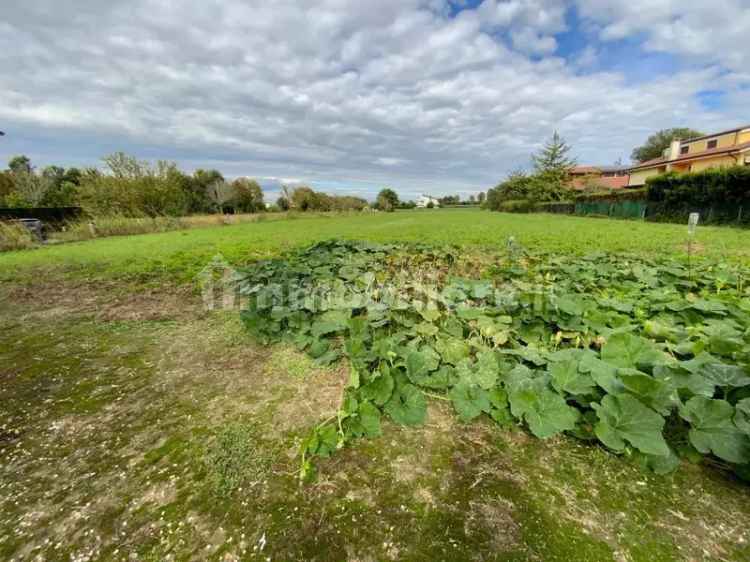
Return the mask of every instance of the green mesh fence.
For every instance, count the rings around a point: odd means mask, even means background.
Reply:
[[[702,224],[736,224],[746,226],[750,225],[750,203],[743,205],[735,203],[717,204],[705,207],[686,206],[681,208],[667,207],[660,203],[643,200],[590,200],[575,203],[575,214],[582,215],[604,216],[617,218],[644,219],[660,222],[687,222],[690,213],[695,212],[700,213],[700,220]]]
[[[600,200],[598,201],[586,201],[576,203],[575,212],[582,215],[592,215],[607,216],[625,218],[643,218],[646,207],[646,202],[642,201],[627,200],[617,201]]]

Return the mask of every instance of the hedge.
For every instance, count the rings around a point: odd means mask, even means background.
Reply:
[[[575,198],[575,202],[602,201],[607,201],[612,202],[622,200],[639,200],[646,199],[647,195],[647,188],[620,188],[622,189],[611,190],[594,193],[584,193],[578,194]]]
[[[671,172],[650,178],[646,181],[648,200],[663,203],[667,206],[710,206],[714,204],[750,204],[750,166],[733,166],[706,170],[701,172],[683,174]]]

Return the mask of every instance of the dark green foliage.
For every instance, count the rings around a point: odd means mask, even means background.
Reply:
[[[750,167],[737,166],[709,169],[701,172],[681,174],[672,172],[647,179],[648,200],[661,203],[667,208],[679,209],[687,206],[706,207],[716,204],[725,204],[736,205],[750,203]]]
[[[485,415],[498,424],[523,423],[536,437],[545,438],[564,432],[588,440],[597,440],[614,452],[634,455],[642,465],[663,473],[679,465],[677,453],[713,455],[745,471],[750,458],[750,298],[746,284],[748,270],[719,263],[693,263],[691,267],[677,260],[601,254],[582,258],[524,255],[522,264],[511,250],[477,280],[458,276],[455,250],[403,244],[381,245],[333,240],[251,267],[243,273],[240,288],[250,301],[242,317],[248,329],[264,341],[290,340],[320,361],[334,361],[344,353],[352,372],[338,416],[318,425],[304,445],[303,474],[311,474],[310,456],[327,456],[353,438],[379,435],[383,414],[399,425],[414,426],[426,422],[428,395],[449,400],[464,423]],[[403,267],[434,273],[416,281]]]
[[[562,182],[567,181],[570,171],[576,164],[576,160],[569,156],[571,148],[559,134],[556,130],[552,137],[538,153],[532,155],[532,159],[536,175],[551,181],[558,181]]]
[[[528,174],[522,171],[512,172],[507,179],[488,191],[483,206],[491,210],[507,212],[532,212],[536,203],[564,201],[570,197],[569,180],[570,171],[575,165],[575,160],[568,156],[571,148],[556,131],[552,137],[540,151],[531,157],[534,164],[534,174]]]
[[[263,193],[261,188],[257,181],[246,178],[238,178],[231,183],[234,193],[232,201],[235,211],[243,213],[253,213],[265,210],[265,205],[263,199]]]
[[[281,197],[277,198],[276,205],[281,211],[288,211],[290,206],[289,201],[286,197],[280,196]]]
[[[333,196],[320,192],[316,192],[312,188],[305,186],[301,186],[294,189],[289,198],[283,197],[287,202],[278,201],[280,208],[284,209],[284,207],[298,211],[332,211],[363,210],[367,205],[367,201],[361,198],[349,196]]]
[[[703,136],[703,133],[693,129],[687,128],[673,128],[659,131],[651,135],[643,145],[633,149],[631,157],[634,162],[642,162],[661,157],[664,150],[669,147],[672,141],[676,139],[685,140],[692,138]]]
[[[184,175],[182,189],[185,191],[187,198],[188,213],[211,213],[220,210],[215,191],[216,186],[224,183],[224,177],[218,170],[212,169],[207,170],[201,169],[196,169],[192,176]]]
[[[32,169],[31,160],[27,156],[23,155],[13,156],[9,161],[8,166],[8,170],[12,173],[16,174],[21,173],[31,173]]]
[[[399,198],[395,191],[386,187],[378,193],[375,206],[379,210],[389,212],[395,211],[395,210],[399,205]]]

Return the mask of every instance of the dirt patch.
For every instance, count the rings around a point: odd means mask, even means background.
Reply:
[[[498,497],[485,500],[469,502],[469,510],[466,516],[465,528],[467,535],[472,535],[485,530],[489,531],[493,551],[506,552],[517,549],[522,540],[520,525],[514,518],[513,513],[515,509],[513,502],[506,498]]]
[[[73,315],[91,315],[100,321],[138,321],[176,319],[201,316],[202,312],[202,303],[191,286],[173,286],[156,289],[135,285],[125,285],[112,282],[87,282],[58,281],[53,282],[39,282],[32,285],[15,285],[5,284],[0,290],[0,301],[8,307],[7,314],[14,314],[20,321],[45,320]]]

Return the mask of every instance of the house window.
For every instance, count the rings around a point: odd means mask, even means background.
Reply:
[[[687,145],[680,147],[680,154],[682,155],[687,154],[689,150],[689,146]]]
[[[712,149],[717,147],[718,140],[717,139],[713,139],[708,141],[707,142],[707,149]]]

